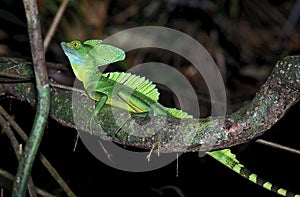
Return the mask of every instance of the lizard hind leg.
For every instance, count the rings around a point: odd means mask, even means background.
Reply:
[[[134,118],[144,118],[145,121],[149,116],[149,112],[147,111],[145,112],[130,112],[130,116],[122,123],[119,125],[118,129],[116,129],[115,133],[115,137],[119,138],[118,137],[118,136],[120,132],[124,127],[125,125],[130,123],[130,121]],[[127,132],[126,131],[127,135],[128,135],[132,134]]]

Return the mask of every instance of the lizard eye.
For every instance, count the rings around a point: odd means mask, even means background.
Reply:
[[[79,43],[78,42],[74,42],[73,44],[72,42],[72,46],[76,49],[79,47]]]

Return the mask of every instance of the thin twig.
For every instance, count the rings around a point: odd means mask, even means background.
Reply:
[[[3,116],[15,130],[21,137],[25,142],[28,138],[28,137],[24,131],[22,129],[14,120],[6,111],[0,104],[0,112]]]
[[[0,168],[0,176],[3,177],[9,181],[13,181],[14,180],[14,176],[10,173],[5,170],[4,170]],[[56,196],[51,194],[44,190],[38,187],[35,187],[35,189],[38,195],[39,194],[40,196],[47,197],[56,197]]]
[[[32,80],[32,77],[28,78],[30,77],[19,75],[20,74],[15,74],[5,73],[1,72],[0,75],[0,77],[10,78],[15,79],[29,81],[27,80]]]
[[[49,113],[50,105],[50,88],[48,80],[48,76],[42,40],[38,9],[36,0],[23,0],[28,26],[28,32],[32,55],[34,71],[36,81],[37,97],[37,108],[35,117],[32,129],[30,135],[29,139],[28,139],[23,153],[20,160],[17,172],[13,186],[12,196],[25,196],[26,192],[26,187],[36,154],[38,150],[46,125]]]
[[[52,176],[57,182],[60,186],[68,195],[69,196],[76,196],[72,191],[65,181],[63,179],[52,165],[42,153],[40,153],[39,156],[41,161],[44,166],[49,172]],[[12,117],[8,114],[4,108],[0,105],[0,114],[4,115],[3,116],[10,124],[25,142],[28,138],[28,137],[21,127],[16,123]]]
[[[57,12],[55,17],[47,34],[44,41],[44,50],[46,51],[51,40],[51,39],[53,36],[58,24],[59,23],[66,8],[69,0],[64,0],[60,6],[59,10]]]
[[[40,159],[43,164],[48,170],[52,176],[66,193],[69,197],[74,197],[76,196],[67,184],[62,178],[56,170],[51,164],[45,157],[43,154],[40,154]]]
[[[168,185],[161,187],[157,189],[153,188],[151,189],[156,192],[162,196],[164,196],[164,194],[165,194],[163,190],[171,190],[175,192],[179,197],[185,197],[185,196],[180,188],[176,186],[172,185]]]
[[[19,149],[19,144],[14,134],[10,128],[8,123],[1,114],[0,116],[0,123],[4,132],[8,137],[13,147],[15,153],[18,160],[18,161],[20,160]],[[33,183],[32,177],[30,175],[29,180],[27,185],[29,192],[30,196],[33,197],[37,197],[36,190],[35,192],[35,187]]]
[[[33,182],[32,176],[30,174],[28,181],[27,186],[29,194],[31,197],[37,197],[37,192],[36,194],[35,186]]]
[[[58,88],[65,90],[68,90],[74,92],[82,93],[86,93],[86,91],[81,89],[76,88],[64,85],[56,83],[54,83],[50,81],[50,85],[53,87]]]
[[[48,68],[52,68],[60,70],[67,71],[69,70],[66,65],[60,63],[56,63],[48,62],[46,63]]]
[[[275,148],[287,151],[293,153],[300,155],[300,150],[299,150],[292,148],[282,145],[272,142],[260,139],[256,140],[256,142],[262,144],[270,146],[274,148]]]
[[[15,153],[18,160],[20,159],[20,155],[18,154],[19,152],[19,144],[17,140],[9,126],[8,122],[6,121],[5,120],[3,116],[1,114],[0,116],[0,124],[2,128],[2,130],[8,137],[11,143]]]
[[[12,181],[14,178],[14,176],[5,170],[4,170],[0,168],[0,175],[5,178]]]
[[[298,20],[299,20],[300,12],[300,0],[297,0],[293,7],[293,9],[290,14],[288,20],[286,22],[285,26],[283,30],[282,38],[286,38],[290,37],[291,33],[293,33],[295,26],[296,25]]]

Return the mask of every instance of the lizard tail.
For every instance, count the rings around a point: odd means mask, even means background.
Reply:
[[[292,197],[300,197],[300,195],[299,194],[295,194],[273,184],[259,177],[255,174],[251,172],[245,167],[236,159],[236,155],[235,155],[228,149],[222,149],[224,150],[220,150],[209,152],[206,153],[223,164],[242,176],[243,177],[260,186],[261,186],[266,189],[276,193],[283,196]]]

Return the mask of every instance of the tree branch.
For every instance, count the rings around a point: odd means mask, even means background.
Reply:
[[[285,58],[277,63],[269,78],[256,95],[253,100],[242,108],[231,114],[227,115],[225,119],[217,119],[213,120],[209,117],[205,119],[184,119],[180,120],[172,117],[167,117],[158,116],[145,120],[144,118],[134,117],[128,124],[124,124],[121,130],[116,134],[116,132],[121,126],[115,122],[123,123],[127,121],[130,114],[120,109],[114,109],[112,114],[112,109],[108,104],[103,108],[98,117],[98,124],[92,124],[92,132],[87,124],[90,120],[91,116],[91,111],[94,106],[89,103],[91,101],[87,96],[80,91],[71,91],[52,87],[51,94],[51,106],[50,113],[52,117],[63,125],[87,132],[107,140],[130,145],[147,149],[151,149],[158,142],[160,142],[160,152],[179,152],[207,150],[208,142],[210,150],[230,147],[239,144],[244,143],[262,134],[279,120],[291,106],[295,104],[300,98],[300,56],[293,56]],[[20,100],[26,101],[33,105],[35,104],[33,88],[33,83],[25,82],[27,83],[18,83],[0,84],[0,95],[11,95]],[[8,58],[2,58],[0,61],[0,78],[3,68],[13,67],[9,70],[11,74],[27,73],[30,78],[30,63],[12,61]],[[137,131],[141,134],[148,134],[144,137],[140,137],[135,135]],[[81,106],[77,110],[76,106]]]
[[[28,31],[32,54],[34,71],[35,75],[36,82],[37,96],[37,108],[35,118],[30,136],[26,144],[25,149],[21,157],[18,168],[13,187],[12,196],[25,196],[26,192],[26,187],[35,157],[43,135],[47,120],[49,112],[50,104],[50,88],[48,82],[48,76],[46,66],[44,53],[42,41],[40,23],[38,17],[38,12],[37,5],[35,0],[23,0],[26,15],[28,24]]]

